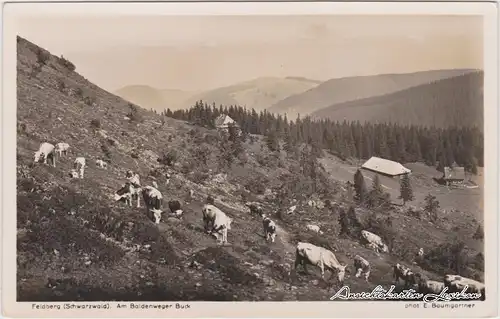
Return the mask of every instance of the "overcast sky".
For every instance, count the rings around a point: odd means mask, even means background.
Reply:
[[[63,55],[77,65],[77,71],[104,89],[112,91],[127,85],[148,85],[159,88],[190,90],[204,90],[227,85],[263,76],[302,76],[319,80],[349,76],[410,72],[433,69],[464,68],[483,68],[482,29],[482,17],[464,16],[425,16],[205,16],[119,17],[113,18],[81,17],[62,18],[52,17],[23,19],[19,26],[19,35],[57,55]]]

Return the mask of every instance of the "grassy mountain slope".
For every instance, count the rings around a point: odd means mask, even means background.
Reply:
[[[301,93],[318,85],[319,81],[311,80],[304,78],[289,77],[285,78],[266,77],[259,78],[225,87],[219,88],[198,94],[186,100],[183,104],[185,108],[192,106],[196,101],[201,100],[205,101],[211,105],[214,101],[217,106],[221,105],[240,105],[245,106],[249,109],[253,108],[258,112],[270,106],[276,102],[291,95]]]
[[[268,110],[274,113],[285,113],[290,117],[295,118],[297,114],[306,115],[335,104],[392,93],[412,87],[428,83],[466,73],[472,72],[472,70],[434,70],[405,74],[387,74],[367,76],[348,77],[328,80],[317,86],[305,92],[290,96],[272,105]]]
[[[439,127],[459,126],[471,126],[476,125],[482,128],[483,124],[483,72],[475,72],[440,80],[394,93],[336,104],[312,113],[312,117],[321,118],[342,119],[376,122],[393,122],[401,124],[432,125]]]
[[[163,90],[144,85],[132,85],[121,88],[113,93],[123,98],[146,109],[153,109],[158,111],[162,111],[168,108],[175,111],[186,99],[197,93],[193,92],[188,92],[180,90],[170,89],[163,89]]]
[[[470,239],[478,224],[469,211],[455,211],[443,205],[446,211],[435,225],[397,208],[383,213],[392,219],[397,233],[392,253],[378,256],[354,240],[339,236],[339,208],[348,206],[348,196],[334,173],[346,165],[328,157],[329,193],[323,197],[336,203],[332,209],[316,209],[300,204],[297,213],[279,218],[274,214],[279,208],[272,199],[272,191],[280,188],[282,178],[293,178],[304,183],[299,163],[290,153],[270,154],[258,135],[243,144],[244,151],[231,167],[219,171],[217,164],[221,155],[218,135],[213,131],[161,116],[140,108],[132,110],[128,102],[97,87],[74,71],[73,66],[22,38],[18,38],[17,93],[18,98],[17,173],[17,300],[22,301],[113,300],[117,301],[194,300],[216,301],[233,300],[327,300],[332,292],[320,278],[316,268],[308,275],[289,276],[289,271],[294,259],[294,245],[301,240],[331,248],[342,263],[352,264],[353,254],[360,254],[372,263],[371,283],[354,277],[352,265],[346,281],[353,291],[369,291],[379,284],[386,286],[392,284],[391,265],[396,262],[411,263],[412,254],[419,246],[429,251],[439,245],[456,240],[456,236],[466,239],[468,256],[473,257],[482,248],[482,241]],[[183,220],[165,217],[159,226],[146,219],[145,208],[128,207],[113,200],[113,193],[123,184],[128,169],[139,172],[143,186],[156,180],[165,200],[179,199],[185,212]],[[234,219],[228,238],[231,245],[221,247],[202,230],[201,206],[208,194],[216,197],[216,204]],[[242,204],[248,200],[259,200],[265,204],[265,209],[276,221],[279,228],[276,243],[266,243],[263,238],[261,221],[248,213]],[[33,153],[43,141],[70,143],[69,157],[57,158],[57,168],[41,164],[33,165]],[[84,179],[70,179],[68,173],[76,156],[85,156],[88,164]],[[433,279],[440,279],[443,271],[431,260],[424,270],[415,264],[411,267]],[[318,223],[326,234],[319,237],[305,230],[305,223]],[[165,166],[155,160],[162,155],[174,153],[175,165]],[[98,157],[110,161],[108,170],[97,169],[95,161]],[[468,267],[467,275],[481,278],[482,272]],[[306,189],[300,188],[293,196],[301,201]],[[361,209],[358,215],[364,224],[369,212]],[[186,199],[189,188],[195,191],[195,199]],[[442,192],[440,188],[427,187],[430,193]],[[173,177],[166,183],[165,174],[168,170]],[[456,196],[453,190],[447,190],[447,197]],[[341,287],[333,280],[333,290]]]

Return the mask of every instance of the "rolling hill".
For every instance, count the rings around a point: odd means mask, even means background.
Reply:
[[[172,111],[178,109],[183,102],[191,96],[198,92],[190,92],[172,89],[159,89],[144,85],[131,85],[121,88],[113,93],[128,101],[147,109],[153,109],[158,111],[162,111],[169,107]]]
[[[389,94],[335,104],[312,113],[312,118],[326,118],[351,121],[355,120],[373,122],[392,122],[404,125],[409,124],[442,127],[459,126],[477,126],[483,129],[483,72],[479,71],[456,76],[445,79],[437,80],[432,83],[421,85]]]
[[[272,113],[287,114],[289,118],[295,118],[298,113],[303,116],[316,112],[332,105],[350,101],[388,94],[407,89],[412,87],[463,74],[473,72],[473,70],[467,70],[435,70],[404,74],[387,74],[367,76],[348,77],[328,80],[319,85],[304,92],[289,96],[269,107],[268,111]]]
[[[246,106],[247,109],[254,109],[258,112],[267,108],[276,102],[292,95],[304,92],[316,86],[322,82],[299,77],[288,77],[284,78],[270,77],[261,77],[255,79],[239,83],[229,86],[207,91],[193,96],[189,98],[182,104],[184,108],[191,107],[197,101],[201,100],[205,101],[209,104],[215,103],[217,106],[221,105],[237,105]]]
[[[422,203],[412,202],[415,206],[392,208],[380,213],[383,218],[391,221],[392,247],[390,253],[378,255],[364,246],[354,237],[340,236],[339,216],[353,204],[343,180],[356,167],[329,155],[323,158],[317,181],[303,174],[300,155],[269,151],[260,135],[242,143],[241,152],[229,165],[225,161],[235,150],[227,150],[227,142],[215,131],[163,116],[136,106],[98,87],[77,73],[71,62],[58,57],[18,36],[17,43],[17,261],[17,301],[253,301],[325,301],[341,286],[339,282],[323,282],[316,268],[309,274],[291,272],[294,263],[295,245],[301,240],[331,249],[342,263],[352,265],[352,257],[359,254],[371,262],[370,283],[354,276],[352,266],[346,281],[352,292],[372,291],[378,284],[388,288],[393,283],[391,269],[396,262],[402,262],[431,279],[441,280],[451,258],[446,247],[461,238],[467,245],[461,257],[470,261],[460,274],[483,280],[484,261],[479,258],[483,241],[472,237],[478,227],[477,212],[467,211],[454,197],[462,198],[467,189],[444,189],[431,183],[431,177],[422,172],[414,186],[416,194],[436,194],[443,203],[437,220],[432,223],[423,215],[414,215]],[[130,207],[113,199],[114,192],[124,184],[126,170],[138,172],[143,186],[156,181],[165,201],[178,199],[185,214],[181,220],[169,216],[166,211],[158,226],[146,218],[146,208]],[[228,233],[229,245],[219,245],[203,230],[201,211],[208,195],[215,196],[215,205],[235,220]],[[69,156],[57,158],[57,167],[33,162],[33,154],[42,142],[69,142]],[[276,221],[278,236],[274,244],[263,239],[262,220],[250,214],[243,204],[247,201],[260,201],[269,215]],[[69,174],[75,156],[85,156],[88,165],[83,179],[70,179]],[[355,213],[365,227],[374,212],[357,206]],[[332,201],[331,207],[320,209],[306,205],[309,198]],[[421,264],[413,265],[413,253],[423,247],[430,257]],[[286,180],[294,186],[281,202],[276,199]],[[294,198],[298,200],[297,214],[283,215],[278,213],[290,206]],[[307,223],[317,223],[325,233],[321,236],[304,229]],[[105,171],[94,164],[99,157],[109,162]],[[471,200],[480,200],[477,189],[470,196]],[[307,187],[313,183],[325,193]],[[194,190],[194,198],[188,198],[189,190]],[[166,172],[172,176],[167,184]]]

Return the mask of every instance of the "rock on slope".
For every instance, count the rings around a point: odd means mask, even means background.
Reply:
[[[341,262],[349,262],[353,254],[360,253],[373,263],[373,283],[367,284],[352,277],[348,282],[353,291],[367,291],[377,284],[390,285],[390,265],[400,259],[392,255],[379,257],[356,242],[338,237],[337,210],[301,208],[300,213],[277,221],[281,231],[275,244],[268,244],[263,240],[260,220],[248,214],[242,207],[243,198],[253,200],[262,198],[245,190],[250,185],[277,187],[281,176],[299,164],[281,154],[280,165],[262,164],[262,160],[272,158],[267,150],[254,144],[255,154],[246,154],[246,165],[234,165],[216,179],[208,175],[208,168],[217,171],[218,149],[214,132],[131,106],[128,102],[97,87],[75,72],[70,62],[62,60],[22,38],[18,38],[17,93],[18,98],[17,181],[18,190],[17,205],[17,280],[17,300],[25,301],[113,300],[117,301],[196,300],[214,301],[235,300],[327,300],[332,293],[318,278],[317,269],[309,276],[290,277],[288,273],[293,260],[293,247],[298,240],[307,241],[334,249]],[[156,180],[166,200],[179,199],[184,203],[185,216],[182,221],[166,217],[158,227],[145,218],[145,208],[128,207],[112,200],[113,192],[124,183],[125,172],[129,169],[139,172],[144,186]],[[220,247],[202,231],[200,209],[208,193],[217,196],[216,204],[236,220],[228,236],[231,245]],[[418,220],[397,214],[392,216],[397,226],[412,224],[397,240],[428,249],[448,240],[443,231]],[[43,141],[55,143],[63,141],[71,145],[69,156],[58,160],[56,168],[40,164],[32,165],[33,153]],[[76,156],[85,156],[89,164],[83,180],[71,180],[67,174]],[[319,237],[304,231],[304,223],[311,220],[320,222],[326,234]],[[154,159],[174,152],[177,165],[168,168]],[[207,170],[200,172],[199,151],[202,147],[208,151]],[[109,161],[109,168],[105,172],[94,165],[99,156]],[[330,198],[340,203],[345,194],[335,185]],[[187,202],[186,195],[189,189],[195,189],[195,199]],[[278,209],[270,202],[265,202],[270,214]],[[169,184],[164,183],[167,169],[173,176]],[[255,177],[259,177],[266,182],[256,184]],[[426,273],[433,278],[439,278],[439,274]]]

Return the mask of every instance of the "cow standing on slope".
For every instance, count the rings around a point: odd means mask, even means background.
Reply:
[[[37,163],[43,160],[44,164],[47,164],[47,158],[51,158],[53,166],[54,167],[56,167],[55,160],[55,146],[52,144],[44,142],[40,145],[39,150],[35,152],[34,157],[34,163]]]
[[[68,143],[66,143],[60,142],[62,143],[57,143],[55,147],[55,152],[59,155],[57,156],[62,157],[62,155],[66,156],[70,147]]]
[[[367,243],[367,247],[374,250],[378,253],[382,252],[387,253],[388,251],[388,246],[382,241],[381,237],[368,231],[362,229],[361,234],[361,235],[365,242]]]
[[[264,214],[262,216],[263,220],[263,224],[264,234],[267,242],[270,238],[273,243],[275,240],[275,236],[276,238],[277,232],[276,234],[277,228],[275,222],[273,221],[268,217]]]
[[[403,280],[405,284],[405,287],[410,287],[416,284],[417,284],[416,279],[415,273],[409,268],[401,264],[397,263],[397,264],[393,266],[393,275],[396,285],[399,281],[399,278]]]
[[[84,176],[84,170],[86,166],[86,161],[84,157],[77,157],[74,162],[74,169],[79,171],[79,178],[83,178]]]
[[[227,238],[227,233],[231,228],[231,224],[233,219],[228,216],[218,208],[210,204],[205,204],[202,209],[204,227],[207,232],[216,237],[218,241],[222,244],[228,243]],[[221,237],[218,236],[221,235]]]
[[[371,269],[370,265],[368,261],[362,257],[358,255],[357,254],[354,258],[354,266],[356,270],[355,278],[359,278],[363,273],[364,275],[365,281],[368,282],[368,280],[370,273]]]
[[[162,195],[159,190],[152,186],[145,186],[142,190],[143,201],[144,200],[147,211],[148,216],[155,222],[156,225],[160,223],[163,212],[161,209],[162,203]]]
[[[324,279],[325,268],[331,271],[332,275],[337,271],[337,277],[338,281],[342,284],[344,280],[347,265],[343,265],[339,262],[334,253],[327,249],[309,243],[299,242],[296,247],[295,273],[298,265],[302,265],[306,273],[308,273],[306,266],[308,264],[314,265],[319,267],[321,271],[321,277]]]

